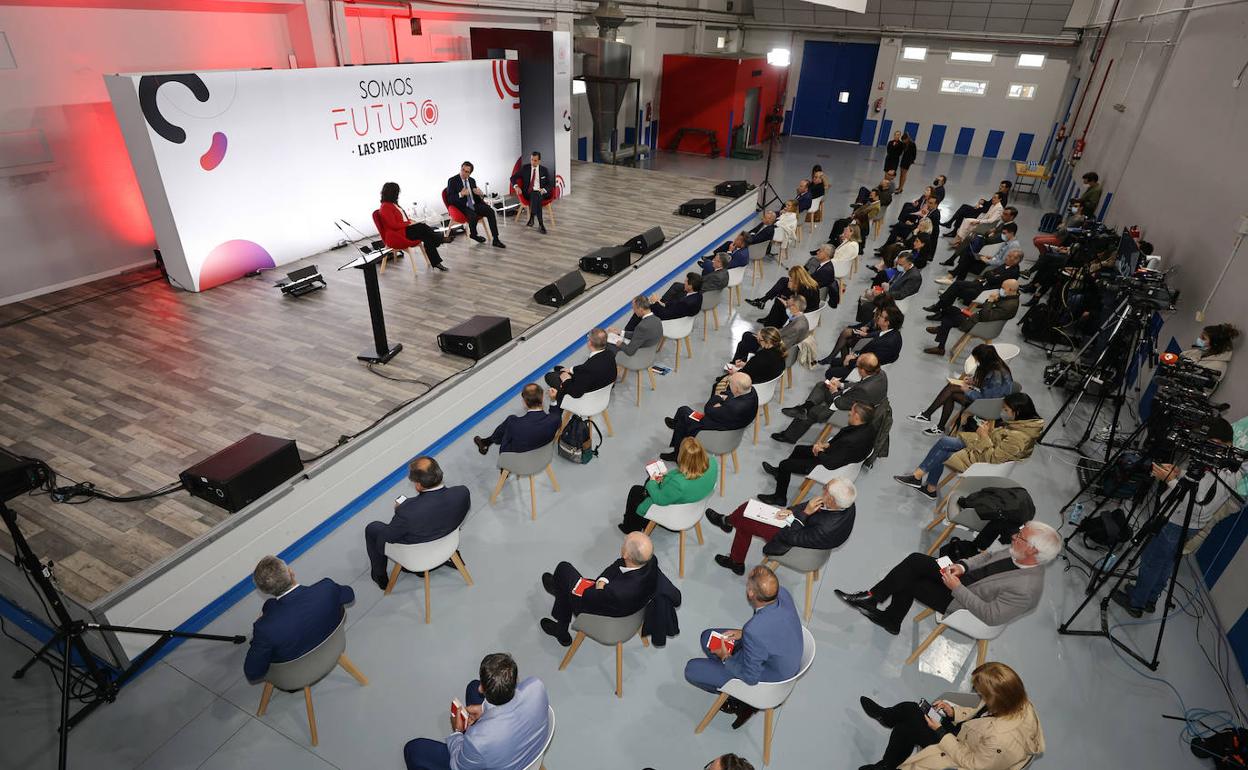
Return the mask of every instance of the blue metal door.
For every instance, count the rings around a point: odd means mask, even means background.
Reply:
[[[791,134],[858,142],[860,138],[872,93],[872,81],[878,53],[878,44],[806,41],[804,49],[797,93],[794,103]]]

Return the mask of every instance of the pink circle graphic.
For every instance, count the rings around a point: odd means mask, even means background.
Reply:
[[[275,260],[263,247],[254,242],[241,239],[235,239],[219,244],[208,254],[200,268],[198,284],[201,291],[229,282],[253,271],[275,267]]]
[[[426,125],[434,125],[438,123],[439,111],[436,103],[431,100],[425,99],[421,105],[420,110],[422,122]]]
[[[225,156],[227,148],[227,138],[225,134],[221,132],[214,132],[209,149],[200,157],[200,166],[206,171],[211,171],[220,165]]]

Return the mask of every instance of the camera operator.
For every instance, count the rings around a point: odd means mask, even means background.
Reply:
[[[1219,383],[1226,373],[1232,354],[1231,348],[1233,340],[1239,335],[1238,329],[1228,322],[1204,327],[1196,339],[1193,347],[1179,354],[1185,359],[1217,373]]]
[[[1117,259],[1118,236],[1092,220],[1079,218],[1078,226],[1070,225],[1062,244],[1046,246],[1038,261],[1022,275],[1032,278],[1030,282],[1019,289],[1024,294],[1037,293],[1037,298],[1058,284],[1065,268],[1085,268],[1088,273],[1093,275],[1101,270],[1114,264]]]
[[[1129,591],[1117,590],[1109,597],[1135,619],[1156,611],[1156,601],[1166,587],[1183,534],[1186,506],[1185,501],[1179,504],[1163,526],[1151,539],[1140,554],[1136,582]],[[1190,537],[1201,531],[1228,499],[1239,471],[1220,469],[1215,472],[1206,472],[1200,479],[1187,533]],[[1207,423],[1205,439],[1216,446],[1231,446],[1233,439],[1232,427],[1225,419],[1215,418]],[[1152,463],[1152,476],[1172,488],[1186,471],[1188,463]]]

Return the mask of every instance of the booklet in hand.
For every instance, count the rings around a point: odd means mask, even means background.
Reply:
[[[656,480],[661,477],[667,474],[669,468],[663,460],[655,460],[645,465],[645,471],[652,480]]]
[[[456,699],[452,699],[450,709],[451,715],[454,719],[458,720],[462,718],[466,718],[467,714],[465,706]]]
[[[572,594],[578,597],[582,597],[587,589],[595,585],[596,581],[581,577],[573,587],[572,590]]]
[[[711,652],[718,652],[722,647],[730,656],[735,646],[735,641],[716,631],[711,631],[708,641],[708,647]]]
[[[700,411],[694,411],[689,414],[690,419],[696,421],[700,421],[704,417],[704,413]]]

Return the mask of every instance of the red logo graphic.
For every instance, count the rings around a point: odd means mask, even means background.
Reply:
[[[519,71],[518,60],[492,60],[492,73],[495,90],[500,100],[505,100],[510,97],[514,99],[512,107],[519,110]]]
[[[425,125],[434,125],[438,123],[439,112],[436,103],[431,100],[427,99],[421,103],[420,110],[420,115],[422,120]]]
[[[556,174],[555,193],[552,197],[559,198],[563,196],[566,188],[566,184],[564,178],[560,175]]]

